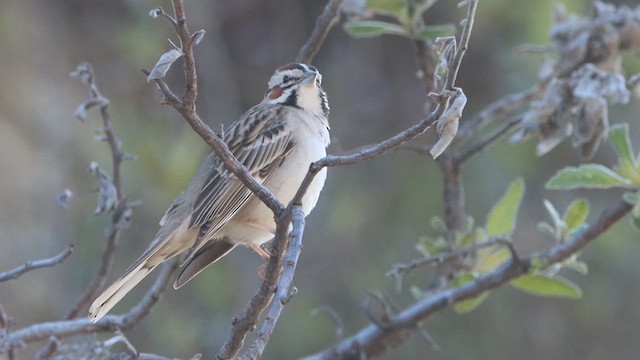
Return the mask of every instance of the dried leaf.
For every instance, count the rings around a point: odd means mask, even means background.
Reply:
[[[147,78],[148,82],[156,79],[160,79],[164,77],[171,66],[174,62],[180,58],[184,54],[180,51],[175,49],[171,49],[162,55],[154,67],[150,72]]]
[[[96,209],[94,211],[95,215],[113,211],[117,208],[119,202],[117,194],[117,190],[110,177],[100,168],[96,162],[91,162],[89,167],[90,173],[96,176],[99,186],[99,191]]]
[[[69,189],[65,189],[57,196],[56,201],[57,205],[61,207],[62,208],[67,209],[69,205],[70,201],[70,200],[73,195],[72,191]]]
[[[147,14],[154,19],[156,19],[159,15],[163,13],[163,9],[160,7],[153,9]]]
[[[193,46],[194,45],[198,45],[202,40],[203,39],[206,32],[206,31],[202,29],[193,33],[191,37]]]
[[[435,145],[429,151],[431,155],[434,159],[441,155],[444,152],[456,135],[458,130],[459,120],[462,116],[463,111],[467,101],[466,95],[458,88],[457,94],[452,104],[438,120],[437,127],[437,131],[439,138]]]

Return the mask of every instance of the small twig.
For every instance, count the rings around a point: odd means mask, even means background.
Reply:
[[[52,257],[43,259],[36,260],[32,260],[28,261],[22,265],[15,268],[6,272],[0,273],[0,282],[19,278],[22,275],[27,272],[41,268],[54,266],[63,262],[66,258],[70,256],[74,250],[74,246],[70,244],[63,251],[56,255]]]
[[[172,277],[178,267],[177,261],[173,261],[162,265],[158,276],[151,287],[139,302],[125,314],[119,315],[111,315],[105,316],[99,323],[94,323],[87,319],[81,319],[47,322],[32,325],[15,331],[4,337],[0,337],[0,353],[16,347],[20,347],[33,342],[43,340],[53,336],[58,338],[62,338],[84,333],[112,332],[117,330],[126,331],[138,324],[150,311],[160,298],[163,292],[168,288]]]
[[[157,7],[149,12],[149,15],[154,18],[157,18],[157,16],[161,16],[170,23],[173,27],[177,29],[178,24],[177,22],[173,17],[166,13],[162,7]]]
[[[504,125],[486,138],[487,139],[482,140],[457,156],[457,162],[463,163],[467,161],[476,155],[485,150],[488,146],[492,144],[501,138],[521,122],[521,118],[515,118]]]
[[[335,329],[336,339],[340,339],[344,335],[344,331],[345,327],[342,319],[336,311],[332,308],[326,305],[324,305],[319,307],[312,310],[311,313],[314,316],[316,316],[322,312],[326,312],[335,324]]]
[[[444,90],[454,91],[454,89],[458,73],[464,56],[467,51],[473,27],[478,0],[467,0],[468,6],[467,15],[464,21],[463,31],[460,37],[460,42],[458,46],[454,57],[449,67],[446,80],[444,86]]]
[[[0,305],[0,330],[3,330],[0,334],[0,339],[5,336],[9,335],[11,326],[15,324],[15,320],[8,315],[1,303]],[[15,360],[15,349],[10,348],[7,352],[8,360]]]
[[[322,14],[318,17],[314,28],[311,35],[300,50],[295,60],[296,62],[303,63],[311,63],[313,59],[319,50],[331,28],[336,24],[339,19],[341,6],[344,0],[329,0],[325,6]]]
[[[506,246],[512,249],[513,243],[506,237],[493,237],[483,242],[474,244],[438,254],[434,256],[417,258],[405,264],[394,264],[391,269],[384,274],[386,276],[392,279],[396,280],[418,268],[431,264],[443,263],[449,259],[465,255],[469,253],[485,247],[490,247],[496,245],[501,245]]]
[[[39,351],[34,358],[36,360],[47,360],[51,358],[58,350],[60,343],[58,339],[54,336],[50,336],[48,344]]]

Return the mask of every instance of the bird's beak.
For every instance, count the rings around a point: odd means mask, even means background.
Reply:
[[[307,70],[303,75],[302,84],[309,86],[313,86],[315,85],[315,81],[318,74],[317,72],[311,70]]]

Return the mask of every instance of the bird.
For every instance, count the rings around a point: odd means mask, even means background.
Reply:
[[[226,168],[216,153],[212,151],[205,156],[185,189],[174,201],[159,222],[160,227],[154,239],[138,259],[126,270],[125,274],[98,296],[90,307],[88,318],[95,323],[106,315],[123,297],[160,264],[178,255],[184,256],[180,272],[173,285],[176,290],[238,246],[243,245],[252,249],[266,261],[271,255],[260,246],[274,237],[276,227],[273,212]],[[326,156],[326,149],[330,142],[329,131],[329,107],[326,94],[321,85],[322,76],[314,66],[301,63],[291,63],[277,69],[268,82],[268,89],[262,101],[248,110],[225,131],[222,138],[237,160],[242,163],[254,178],[268,189],[283,203],[291,201],[312,163]],[[315,206],[326,179],[326,169],[322,169],[316,176],[302,199],[303,212],[308,215]]]

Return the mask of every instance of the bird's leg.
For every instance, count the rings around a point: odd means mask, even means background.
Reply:
[[[261,247],[261,246],[254,243],[253,243],[249,245],[257,254],[261,256],[264,261],[267,262],[270,258],[272,254]]]

